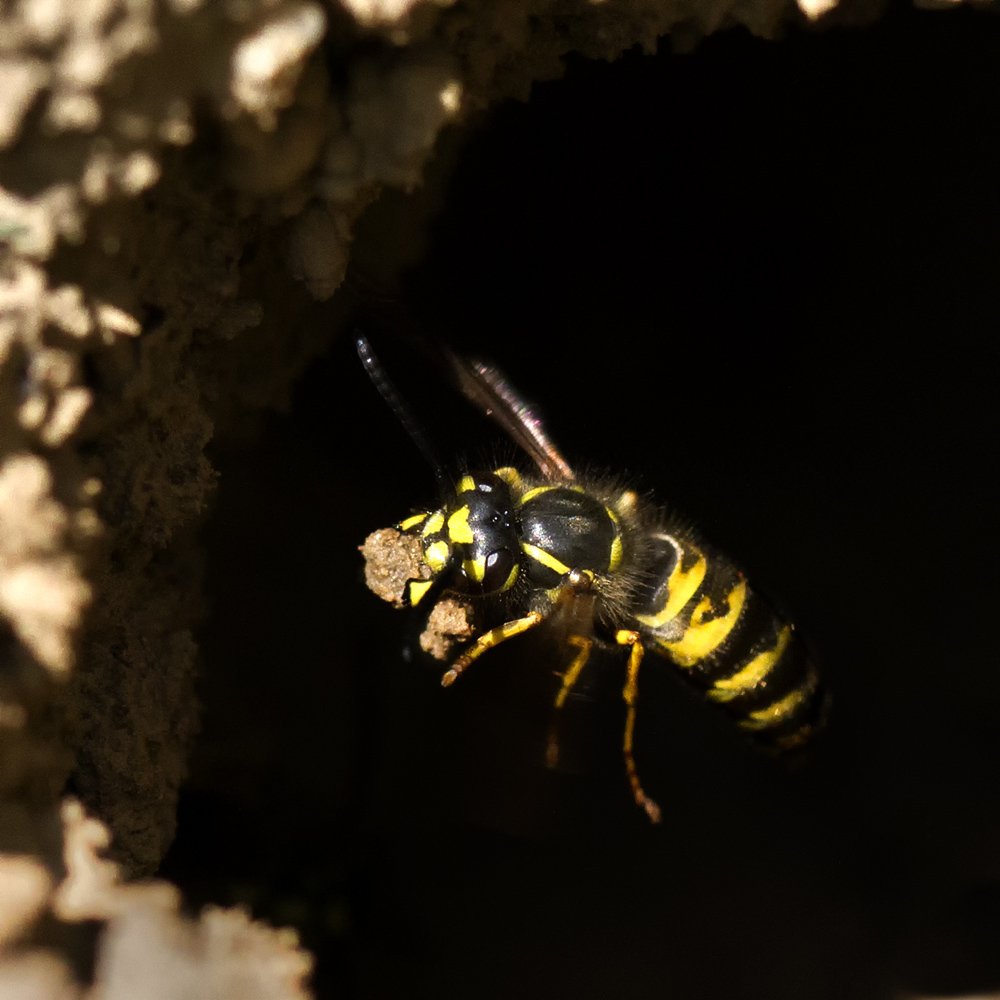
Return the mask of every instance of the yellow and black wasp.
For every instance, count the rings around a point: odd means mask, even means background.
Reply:
[[[749,585],[742,572],[727,558],[706,545],[695,533],[615,481],[580,480],[548,438],[538,417],[493,366],[447,354],[460,390],[475,406],[494,419],[531,458],[538,470],[528,474],[507,466],[450,479],[385,374],[366,339],[359,334],[356,347],[370,377],[437,470],[441,505],[371,535],[364,546],[369,587],[398,606],[432,607],[430,618],[442,620],[428,642],[442,659],[450,638],[466,638],[467,644],[442,677],[448,687],[487,650],[540,625],[555,627],[569,649],[554,707],[558,714],[596,647],[627,647],[628,659],[623,696],[627,711],[622,747],[626,771],[636,801],[656,823],[661,810],[643,791],[632,752],[640,669],[647,649],[670,661],[688,681],[725,708],[738,726],[766,749],[778,752],[801,746],[821,724],[826,700],[816,669],[794,631]],[[484,630],[467,619],[486,604],[501,623]],[[550,764],[557,754],[554,738],[549,753]]]

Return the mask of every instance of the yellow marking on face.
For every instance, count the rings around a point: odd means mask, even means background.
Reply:
[[[660,628],[677,617],[693,596],[703,581],[707,570],[707,563],[703,554],[699,553],[697,561],[686,571],[682,569],[682,559],[680,558],[671,573],[668,582],[668,598],[662,610],[655,615],[637,615],[636,619],[644,625],[652,629]]]
[[[512,467],[502,467],[494,470],[494,474],[499,478],[508,484],[509,487],[517,494],[522,488],[522,480],[518,471]]]
[[[476,483],[474,478],[469,475],[465,475],[460,480],[456,489],[457,493],[461,493],[476,490]]]
[[[416,606],[426,594],[433,584],[433,581],[411,581],[409,584],[409,598],[411,606]]]
[[[435,574],[441,572],[445,567],[450,557],[450,548],[446,542],[442,541],[437,541],[427,546],[424,551],[424,561]]]
[[[754,689],[772,670],[787,648],[791,638],[791,627],[787,625],[781,629],[774,647],[757,655],[745,666],[732,676],[715,680],[712,689],[707,692],[709,698],[719,702],[727,702]]]
[[[468,505],[464,505],[449,516],[447,524],[448,528],[448,536],[454,544],[471,544],[474,539],[468,520],[470,512]]]
[[[709,595],[704,596],[692,614],[689,626],[683,635],[676,641],[663,643],[674,663],[682,667],[691,667],[713,652],[725,641],[735,624],[742,610],[746,594],[746,582],[742,580],[727,596],[729,610],[725,615],[706,621],[706,617],[714,610],[712,601]]]
[[[515,583],[519,574],[519,564],[515,563],[512,568],[508,577],[500,590],[504,591],[511,588]]]
[[[543,485],[529,490],[520,498],[520,502],[523,504],[536,497],[555,488],[555,487],[548,485]]]
[[[420,514],[414,515],[406,519],[399,524],[399,529],[405,532],[417,526],[429,516],[426,512]]]
[[[559,574],[564,575],[570,572],[570,568],[546,551],[534,545],[522,542],[522,549],[528,557]]]
[[[463,569],[467,577],[481,584],[485,576],[486,561],[485,557],[481,557],[474,560],[467,560],[463,562]]]
[[[422,537],[428,537],[435,534],[440,531],[444,524],[444,517],[442,511],[435,511],[428,519],[421,531]]]
[[[769,728],[779,725],[785,721],[799,708],[812,692],[814,679],[810,678],[806,683],[785,697],[764,708],[749,713],[747,718],[738,723],[739,727],[748,730],[755,731]]]

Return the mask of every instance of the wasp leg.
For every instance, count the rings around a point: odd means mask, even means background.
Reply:
[[[449,687],[470,664],[488,650],[501,643],[536,626],[543,621],[545,616],[539,612],[531,612],[525,617],[507,622],[480,636],[473,645],[462,654],[442,677],[441,686]]]
[[[584,636],[570,635],[566,640],[568,644],[576,647],[580,650],[563,676],[562,684],[555,701],[553,715],[549,729],[547,751],[547,765],[551,768],[557,764],[559,755],[558,738],[559,718],[564,704],[589,658],[593,644],[593,639]]]
[[[638,696],[638,672],[645,651],[640,636],[636,631],[621,630],[616,633],[616,639],[619,644],[631,646],[627,669],[627,678],[623,693],[627,709],[626,721],[623,744],[623,752],[627,773],[636,803],[644,809],[653,823],[658,823],[662,815],[659,806],[645,794],[640,783],[633,755],[633,738],[635,719],[635,708]]]

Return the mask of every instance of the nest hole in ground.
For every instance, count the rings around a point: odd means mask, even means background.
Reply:
[[[977,11],[918,12],[900,8],[866,31],[792,32],[780,44],[723,31],[687,55],[630,53],[611,66],[571,59],[565,80],[536,86],[530,103],[501,105],[465,143],[422,262],[408,274],[402,300],[415,321],[463,351],[492,358],[545,413],[552,435],[573,462],[624,471],[693,520],[786,607],[816,648],[834,694],[834,712],[809,768],[792,774],[755,757],[723,721],[654,663],[643,674],[637,755],[666,821],[654,830],[631,802],[618,755],[620,664],[605,665],[567,714],[574,757],[561,772],[546,773],[540,752],[553,669],[540,652],[489,655],[452,690],[440,690],[436,668],[402,657],[414,623],[363,589],[358,544],[434,498],[433,476],[366,379],[345,336],[300,381],[290,414],[265,418],[251,446],[218,440],[212,456],[223,477],[205,537],[212,605],[200,635],[204,726],[164,874],[180,883],[191,903],[246,901],[263,918],[299,927],[316,956],[319,995],[478,997],[730,996],[749,986],[767,997],[879,997],[892,988],[956,993],[1000,986],[1000,814],[995,727],[1000,688],[992,669],[995,531],[986,494],[992,445],[1000,143],[993,110],[1000,104],[1000,21]],[[497,435],[445,385],[425,378],[389,343],[393,369],[444,456],[490,457]]]

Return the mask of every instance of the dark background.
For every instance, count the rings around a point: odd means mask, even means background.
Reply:
[[[1000,672],[997,668],[996,396],[1000,206],[1000,19],[968,9],[931,13],[899,7],[866,31],[791,32],[779,45],[726,31],[687,55],[630,53],[611,66],[571,59],[565,81],[536,86],[530,103],[500,106],[465,148],[425,263],[409,275],[403,299],[414,320],[463,350],[492,357],[542,410],[569,461],[626,471],[693,520],[782,604],[817,650],[835,705],[808,768],[790,771],[755,754],[716,710],[694,698],[655,657],[643,670],[637,760],[665,821],[654,829],[631,801],[620,758],[622,664],[604,663],[567,710],[564,767],[548,773],[541,762],[556,662],[533,642],[485,657],[450,691],[438,687],[440,669],[401,658],[413,622],[365,591],[356,548],[367,534],[434,500],[433,477],[368,382],[345,339],[301,380],[291,414],[269,419],[253,448],[218,443],[214,456],[223,478],[206,536],[212,609],[201,636],[205,723],[166,876],[179,880],[192,903],[247,901],[267,920],[297,925],[318,956],[316,987],[322,997],[861,998],[1000,989]],[[442,382],[424,378],[389,344],[386,359],[444,454],[490,457],[497,434]]]

